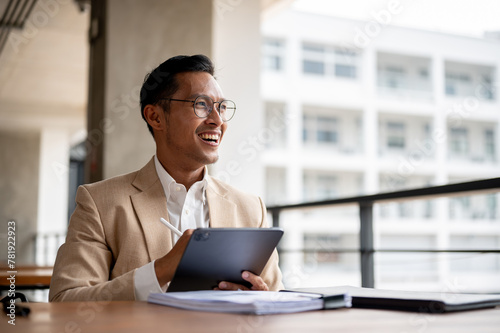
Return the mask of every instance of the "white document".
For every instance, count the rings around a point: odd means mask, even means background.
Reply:
[[[200,291],[177,292],[163,293],[151,293],[148,299],[148,302],[185,309],[201,311],[236,313],[266,314],[289,313],[315,310],[319,310],[324,308],[324,301],[320,295],[292,292],[252,291],[229,291],[204,290]],[[342,303],[338,307],[348,306]]]

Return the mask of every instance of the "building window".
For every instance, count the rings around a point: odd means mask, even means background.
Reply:
[[[270,71],[279,71],[283,70],[284,54],[284,42],[280,40],[276,39],[264,39],[262,49],[262,64],[264,69]]]
[[[449,147],[451,155],[456,156],[464,156],[468,154],[468,132],[466,128],[450,128],[450,134]]]
[[[470,214],[470,197],[466,196],[462,197],[454,197],[449,199],[449,215],[451,219],[466,219]]]
[[[406,76],[406,71],[402,67],[392,66],[386,66],[379,71],[380,79],[380,83],[382,87],[386,87],[394,89],[404,88],[405,84]]]
[[[339,77],[356,78],[356,67],[355,67],[351,65],[340,64],[336,64],[335,67],[335,75]]]
[[[447,72],[445,75],[445,77],[446,81],[453,82],[458,82],[467,83],[471,81],[471,77],[468,74],[460,73]]]
[[[455,96],[457,93],[454,85],[449,83],[446,83],[445,88],[445,94],[449,96]]]
[[[304,237],[304,248],[312,251],[317,250],[321,250],[317,252],[310,252],[304,254],[306,263],[307,262],[315,261],[317,263],[335,263],[339,261],[339,254],[325,251],[331,249],[337,249],[342,247],[341,235],[335,234],[329,234],[323,233],[319,234],[305,233],[303,237]]]
[[[85,142],[80,142],[80,143],[70,148],[69,178],[69,189],[68,194],[69,198],[68,203],[68,213],[67,211],[68,222],[76,207],[76,193],[79,186],[85,183],[84,174],[84,164],[87,153],[85,146]]]
[[[379,276],[380,282],[391,283],[405,281],[412,281],[412,283],[425,282],[433,282],[437,280],[438,263],[435,259],[435,254],[422,252],[420,253],[410,253],[398,252],[397,250],[414,249],[425,250],[436,248],[436,237],[433,235],[413,235],[410,233],[402,233],[400,234],[381,235],[379,241],[382,248],[396,251],[393,253],[382,253],[378,255],[377,265],[382,268]]]
[[[325,56],[326,52],[325,51],[325,47],[320,45],[303,44],[303,72],[309,74],[325,75]]]
[[[335,49],[335,76],[339,77],[352,78],[357,78],[357,55],[355,52],[348,50]]]
[[[494,132],[493,130],[489,129],[488,129],[484,131],[485,149],[485,154],[487,159],[491,161],[495,161],[496,157],[495,137]]]
[[[304,43],[302,47],[303,55],[303,72],[307,74],[311,74],[329,76],[334,76],[342,78],[356,78],[358,75],[358,55],[355,51],[341,49],[332,46]]]
[[[316,61],[308,60],[304,60],[303,65],[304,73],[313,74],[324,75],[325,73],[325,67],[324,63]]]
[[[450,260],[450,271],[453,273],[468,273],[473,272],[496,273],[500,272],[500,259],[498,255],[488,254],[483,255],[478,255],[458,258],[454,260]],[[500,247],[500,237],[493,235],[450,235],[450,249],[486,249],[495,250]]]
[[[339,142],[338,127],[338,120],[335,118],[326,116],[310,115],[304,115],[303,120],[303,139],[304,143],[316,145],[335,145]]]
[[[487,206],[486,210],[487,218],[498,223],[499,219],[497,205],[498,201],[497,199],[498,193],[494,193],[492,194],[487,194],[486,197],[487,202]]]
[[[491,100],[495,99],[494,98],[493,93],[493,89],[492,80],[490,75],[482,75],[481,80],[479,87],[476,91],[479,96],[484,99]]]
[[[497,194],[487,194],[485,195],[464,196],[458,197],[453,197],[449,199],[449,213],[450,219],[457,220],[468,220],[471,222],[474,220],[485,220],[498,221],[497,202]]]
[[[317,143],[325,143],[327,144],[334,143],[334,144],[338,142],[337,119],[333,118],[319,116],[317,119]]]
[[[333,198],[337,196],[337,179],[335,176],[329,175],[323,175],[319,174],[321,175],[317,175],[316,193],[316,197],[324,199]]]
[[[491,100],[495,99],[494,86],[496,68],[492,66],[487,66],[476,64],[457,63],[451,62],[445,62],[445,94],[451,96],[475,96],[482,100]]]
[[[469,74],[462,73],[446,72],[445,77],[445,94],[449,96],[466,95],[472,94],[473,90],[472,80]]]
[[[406,145],[405,134],[405,124],[401,122],[394,122],[388,121],[386,127],[387,133],[386,140],[387,147],[391,149],[404,149]]]
[[[338,185],[338,181],[336,176],[331,174],[318,172],[306,171],[304,174],[304,201],[313,201],[330,199],[334,198],[338,196],[338,191],[337,189]]]
[[[427,79],[429,76],[429,70],[426,68],[420,68],[418,72],[419,72],[419,74],[420,78],[425,79]]]

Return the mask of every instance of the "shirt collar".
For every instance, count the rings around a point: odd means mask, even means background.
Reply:
[[[161,164],[155,153],[154,159],[156,171],[161,183],[164,190],[167,201],[169,200],[170,194],[170,190],[176,186],[174,185],[182,185],[177,183],[173,178],[165,169]],[[191,189],[202,194],[202,199],[204,205],[206,201],[206,187],[208,183],[207,178],[207,167],[205,166],[202,180],[196,182],[192,185]]]

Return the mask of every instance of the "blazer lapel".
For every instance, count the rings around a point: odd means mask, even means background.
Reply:
[[[234,227],[234,222],[236,218],[236,204],[231,201],[226,197],[228,193],[226,189],[216,184],[212,181],[211,177],[208,177],[208,185],[206,190],[207,200],[209,207],[210,227],[217,228]]]
[[[170,251],[172,247],[172,236],[171,231],[160,222],[161,217],[169,220],[164,191],[160,181],[157,175],[153,157],[146,166],[139,170],[136,177],[131,184],[141,191],[131,196],[132,205],[141,225],[143,232],[150,259],[153,260],[161,257]],[[210,227],[218,228],[233,227],[237,217],[236,211],[237,207],[235,203],[229,200],[227,189],[213,181],[208,175],[208,185],[206,190],[207,200],[209,207]]]
[[[153,157],[148,164],[139,171],[132,184],[141,191],[131,196],[132,204],[142,227],[147,248],[151,260],[159,258],[169,252],[172,247],[172,238],[171,231],[160,222],[160,218],[162,217],[168,220],[168,213],[166,205],[166,199],[162,185],[157,175]]]

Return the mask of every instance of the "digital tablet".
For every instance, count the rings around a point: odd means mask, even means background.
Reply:
[[[167,292],[179,291],[208,290],[214,289],[222,281],[233,282],[251,287],[248,282],[242,279],[241,274],[246,270],[259,276],[283,234],[283,230],[279,228],[198,228],[193,233],[187,245]]]

